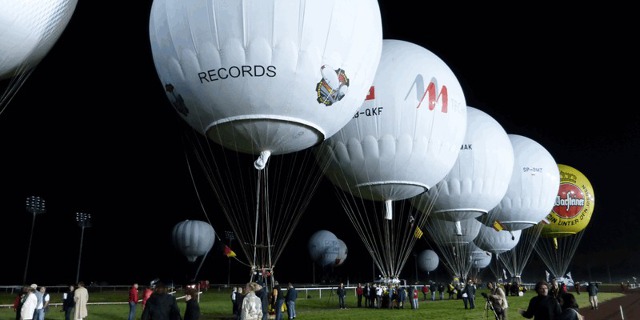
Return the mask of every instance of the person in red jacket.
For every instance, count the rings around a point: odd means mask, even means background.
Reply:
[[[130,289],[129,292],[129,297],[128,301],[130,309],[129,312],[128,320],[135,320],[136,318],[136,309],[138,301],[138,283],[134,283]]]
[[[419,307],[419,292],[417,286],[414,286],[411,291],[412,297],[411,303],[412,309],[418,309]],[[426,299],[425,300],[426,302]]]
[[[143,292],[143,297],[142,301],[143,311],[144,309],[147,301],[153,292],[153,291],[152,287],[146,287],[144,291]]]
[[[421,288],[423,295],[423,301],[426,301],[427,299],[427,295],[429,292],[429,287],[426,283],[422,286],[422,290]]]
[[[356,289],[357,299],[357,306],[358,308],[362,307],[362,300],[364,292],[364,289],[360,283],[358,283],[358,285]]]

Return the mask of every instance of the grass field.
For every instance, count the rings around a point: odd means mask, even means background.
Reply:
[[[387,320],[400,319],[487,319],[484,308],[486,302],[479,292],[487,292],[487,289],[478,289],[476,301],[476,309],[470,310],[464,310],[463,300],[452,300],[420,301],[419,309],[413,311],[408,303],[404,309],[378,309],[356,308],[356,296],[350,295],[346,300],[348,309],[344,310],[339,309],[337,299],[332,296],[320,298],[311,294],[307,296],[301,290],[297,304],[297,319],[306,320],[333,319],[383,319]],[[90,303],[88,307],[89,316],[86,320],[119,320],[126,319],[128,315],[127,291],[110,291],[106,292],[90,292]],[[201,320],[216,319],[231,319],[230,288],[221,289],[210,289],[202,293],[200,299],[200,306],[202,313]],[[525,319],[516,312],[520,308],[526,308],[529,300],[535,294],[531,289],[522,297],[508,296],[509,307],[508,312],[509,319]],[[8,293],[0,293],[0,305],[6,306],[0,309],[0,320],[15,320],[15,313],[12,308],[5,305],[12,305],[14,296]],[[46,320],[64,320],[64,314],[60,308],[62,294],[53,293],[51,298],[53,303],[58,305],[52,307],[45,317]],[[600,292],[599,297],[600,303],[621,296],[621,293]],[[587,293],[576,295],[580,307],[589,306]],[[182,314],[184,311],[184,300],[180,299],[179,304]],[[137,307],[137,319],[141,317],[142,309]],[[180,298],[184,293],[180,290],[175,295]],[[495,319],[490,314],[488,319]]]

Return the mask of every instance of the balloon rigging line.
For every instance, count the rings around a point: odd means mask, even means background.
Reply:
[[[210,225],[212,225],[211,220],[202,200],[201,195],[197,186],[194,175],[192,166],[187,153],[185,149],[184,151],[185,157],[190,176],[191,181],[193,186],[201,208],[206,218]],[[236,256],[232,258],[242,264],[248,267],[248,264],[240,259]],[[197,152],[195,153],[201,164],[204,166],[202,159],[199,155],[201,155]],[[215,232],[216,239],[220,242],[222,242],[221,238],[217,232]],[[214,191],[217,195],[217,189],[214,188]],[[197,148],[192,144],[191,144],[194,149]],[[203,257],[201,264],[205,261]],[[189,131],[193,133],[193,130]],[[206,176],[209,178],[209,175]]]
[[[9,104],[13,99],[20,88],[21,88],[32,73],[34,68],[29,69],[23,66],[20,71],[16,71],[16,76],[11,78],[9,82],[8,88],[3,93],[0,97],[0,115],[3,113]]]

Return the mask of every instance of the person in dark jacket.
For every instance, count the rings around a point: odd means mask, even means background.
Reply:
[[[463,298],[463,300],[465,308],[466,310],[468,306],[471,310],[475,308],[475,298],[476,288],[475,284],[472,280],[468,280],[468,282],[465,286],[463,290],[463,297],[466,293],[466,298]]]
[[[200,316],[200,309],[198,301],[197,302],[198,292],[192,288],[188,288],[185,293],[185,298],[186,306],[183,320],[199,320]]]
[[[598,284],[594,282],[589,282],[587,288],[587,290],[591,307],[591,309],[598,309],[598,294],[599,290],[598,288]]]
[[[245,295],[245,293],[243,293],[243,287],[239,287],[237,288],[236,297],[236,307],[235,318],[236,320],[240,320],[241,318],[242,308],[243,302]]]
[[[570,293],[564,293],[560,295],[560,301],[562,313],[555,318],[555,320],[583,320],[583,316],[579,312],[579,307],[577,303],[576,299],[574,295]]]
[[[274,296],[275,303],[274,307],[275,311],[275,320],[283,320],[283,316],[282,309],[285,299],[283,290],[279,284],[276,284],[275,291],[276,292]]]
[[[285,298],[286,306],[287,304],[288,318],[290,320],[295,319],[296,315],[296,309],[295,309],[297,297],[298,295],[297,291],[294,286],[290,283],[289,282],[287,292]]]
[[[63,306],[63,310],[65,313],[65,320],[72,320],[72,316],[74,309],[75,305],[74,296],[74,291],[75,289],[73,285],[69,285],[69,291],[64,294],[63,303],[62,308]]]
[[[341,309],[346,309],[345,301],[346,291],[343,283],[340,283],[340,284],[336,291],[338,297],[339,307]]]
[[[143,311],[141,319],[144,320],[183,320],[175,297],[167,292],[167,289],[163,282],[157,282],[154,291],[149,298]]]
[[[262,288],[259,290],[255,292],[256,296],[259,297],[262,303],[262,320],[268,320],[269,314],[269,308],[268,310],[269,303],[268,288],[265,284],[261,284]]]
[[[532,318],[536,320],[552,320],[562,312],[558,299],[557,299],[549,294],[549,287],[548,283],[544,281],[536,282],[535,290],[538,295],[532,298],[531,297],[527,310],[517,310],[524,317],[530,319]]]

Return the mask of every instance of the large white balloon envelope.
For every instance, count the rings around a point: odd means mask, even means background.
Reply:
[[[379,6],[376,0],[314,0],[308,1],[266,0],[233,1],[219,0],[153,0],[149,27],[152,53],[158,75],[169,99],[177,111],[190,126],[226,148],[245,153],[264,156],[296,152],[318,144],[332,135],[349,121],[364,99],[373,80],[382,49],[382,30]]]
[[[514,160],[513,173],[506,194],[497,206],[491,210],[484,221],[488,226],[499,220],[507,230],[522,230],[533,226],[542,221],[553,208],[560,184],[560,176],[558,167],[552,155],[539,143],[527,137],[513,134],[508,134],[514,150]]]
[[[468,219],[457,221],[451,221],[430,217],[426,225],[427,232],[439,246],[444,246],[454,244],[460,245],[471,243],[478,235],[482,224],[477,219]]]
[[[429,210],[432,217],[452,221],[456,221],[478,217],[486,213],[497,205],[505,195],[513,172],[514,154],[510,139],[501,125],[493,118],[481,110],[471,107],[467,107],[467,129],[456,162],[445,178],[429,191],[411,199],[413,206],[422,211]]]
[[[474,240],[474,243],[480,248],[487,251],[498,254],[512,249],[518,244],[523,230],[515,230],[511,231],[503,230],[499,231],[489,226],[482,225],[477,236]]]
[[[422,251],[418,256],[418,265],[420,269],[425,272],[432,272],[438,267],[439,263],[439,258],[436,252],[432,250],[428,249]]]
[[[426,191],[444,178],[455,162],[463,139],[467,120],[467,110],[463,91],[455,75],[445,62],[427,49],[406,41],[385,39],[382,54],[374,82],[367,98],[352,120],[323,144],[323,150],[319,154],[332,157],[326,174],[334,184],[360,198],[377,201],[388,201],[408,199]]]
[[[194,262],[199,256],[203,256],[207,254],[213,246],[215,239],[215,232],[213,227],[207,222],[195,220],[185,220],[175,225],[172,231],[172,241],[174,246],[186,257],[189,262]]]
[[[343,240],[339,239],[338,240],[338,252],[336,258],[334,262],[334,266],[339,266],[343,264],[346,260],[348,256],[348,248],[346,244]]]
[[[339,240],[335,235],[335,234],[327,230],[318,230],[310,238],[308,244],[308,248],[311,259],[315,262],[323,266],[334,262],[338,255],[340,247]]]
[[[483,250],[477,246],[472,242],[469,249],[472,261],[472,267],[478,269],[482,269],[488,266],[492,260],[493,254],[490,252]]]
[[[0,16],[0,79],[10,78],[26,72],[36,66],[46,55],[58,40],[71,18],[78,0],[4,0],[1,5]]]

